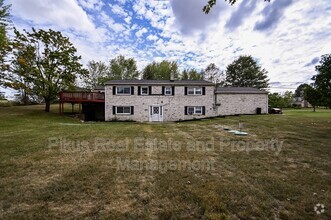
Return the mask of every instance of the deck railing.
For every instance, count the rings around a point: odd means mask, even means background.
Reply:
[[[60,102],[104,102],[105,98],[105,94],[100,92],[60,92]]]

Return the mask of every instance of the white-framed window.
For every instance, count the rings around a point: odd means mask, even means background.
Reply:
[[[187,110],[187,114],[192,115],[194,114],[195,110],[195,108],[193,107],[188,107]]]
[[[117,88],[116,86],[116,94],[119,95],[131,95],[131,87],[127,86],[126,87],[122,86],[118,86]]]
[[[194,113],[195,114],[202,114],[202,107],[201,106],[197,106],[196,108],[195,106]]]
[[[189,95],[194,95],[195,93],[195,88],[190,88],[192,87],[188,88],[187,93]]]
[[[202,95],[202,89],[200,86],[199,88],[195,88],[195,95]]]
[[[141,87],[141,95],[149,95],[149,87],[148,86],[145,86]]]
[[[190,115],[202,115],[203,113],[203,107],[201,106],[188,106],[187,109],[187,114]]]
[[[172,87],[165,87],[164,94],[167,95],[172,95]]]
[[[116,114],[131,114],[131,106],[117,106],[115,107],[116,111]]]
[[[200,87],[188,87],[187,90],[187,94],[190,95],[202,95],[202,88]]]

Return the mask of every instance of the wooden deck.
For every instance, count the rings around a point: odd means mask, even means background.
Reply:
[[[100,92],[60,92],[60,102],[78,103],[89,102],[105,102],[105,94]]]
[[[72,105],[77,104],[79,105],[79,113],[81,113],[81,104],[84,103],[104,103],[105,101],[105,94],[101,92],[94,92],[76,91],[78,92],[70,91],[64,91],[59,93],[59,110],[61,114],[65,111],[64,110],[63,104],[66,103],[71,103]]]

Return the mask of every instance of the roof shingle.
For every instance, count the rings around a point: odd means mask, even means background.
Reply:
[[[207,86],[214,86],[214,83],[203,80],[176,80],[172,81],[168,80],[111,80],[107,82],[106,81],[106,85],[188,85]]]
[[[269,92],[265,91],[250,87],[218,87],[215,93],[222,94],[266,94]]]

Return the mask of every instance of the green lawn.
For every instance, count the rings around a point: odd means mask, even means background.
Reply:
[[[237,116],[207,120],[177,123],[151,124],[115,122],[83,123],[76,119],[57,114],[58,106],[54,104],[52,113],[43,112],[43,106],[0,107],[0,219],[60,218],[115,219],[131,218],[136,219],[183,219],[201,218],[210,219],[331,219],[331,177],[330,172],[331,144],[331,111],[318,109],[315,114],[310,110],[285,110],[283,115],[265,115]],[[224,126],[237,130],[239,121],[243,123],[248,136],[238,137],[223,130]],[[137,169],[138,162],[145,162],[155,161],[157,165],[153,170],[143,165],[141,170]],[[314,208],[317,203],[325,204],[325,212],[317,216]],[[119,161],[131,161],[129,169],[119,170]],[[181,162],[190,162],[195,166],[178,168]],[[138,144],[146,147],[139,151],[133,147]],[[209,167],[200,165],[207,161],[213,164]],[[199,147],[196,151],[189,150],[194,146]],[[100,146],[101,142],[109,145]]]

